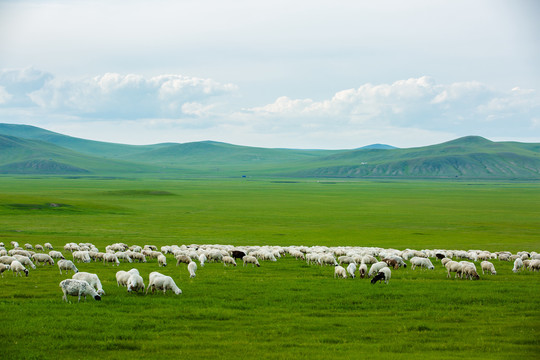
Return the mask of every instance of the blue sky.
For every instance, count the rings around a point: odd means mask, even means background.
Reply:
[[[159,1],[0,0],[0,122],[28,124],[83,138],[133,144],[211,140],[254,146],[300,148],[353,148],[379,142],[406,148],[434,144],[467,135],[480,135],[493,140],[540,142],[540,55],[540,2],[532,0],[446,1],[280,1],[227,1],[207,0]]]

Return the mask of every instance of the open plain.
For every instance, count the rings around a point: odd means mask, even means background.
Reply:
[[[261,261],[261,267],[226,267],[221,263],[210,263],[198,268],[196,277],[191,279],[184,263],[176,267],[173,255],[167,255],[168,267],[160,268],[154,258],[146,263],[121,263],[118,267],[95,262],[76,264],[79,270],[98,274],[106,294],[100,301],[63,302],[59,282],[72,276],[59,273],[57,265],[30,269],[29,277],[15,277],[8,270],[0,280],[2,359],[102,358],[121,359],[131,357],[160,358],[167,356],[207,359],[266,358],[270,359],[383,358],[512,358],[537,354],[540,348],[540,273],[526,270],[514,274],[511,262],[493,260],[498,275],[480,275],[480,280],[448,279],[441,263],[433,258],[434,270],[411,270],[410,266],[393,271],[389,284],[372,284],[366,279],[333,279],[334,268],[314,265],[286,256],[274,262]],[[286,246],[373,247],[401,249],[443,249],[527,252],[540,250],[540,184],[536,182],[297,180],[243,178],[233,179],[186,179],[174,180],[85,177],[6,177],[0,178],[0,239],[9,251],[11,242],[39,244],[50,243],[70,260],[72,255],[63,249],[64,243],[91,243],[104,252],[106,246],[117,242],[140,245],[220,244],[239,246]],[[149,272],[158,271],[171,276],[182,290],[182,295],[129,293],[116,285],[115,272],[137,267],[147,285]]]

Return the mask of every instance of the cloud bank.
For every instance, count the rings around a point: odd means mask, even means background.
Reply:
[[[339,91],[325,99],[315,100],[308,98],[292,99],[285,95],[268,104],[251,106],[238,104],[242,91],[232,83],[221,83],[211,79],[172,74],[145,77],[141,75],[109,73],[82,79],[58,79],[52,74],[32,68],[0,71],[0,116],[5,123],[18,114],[20,121],[39,126],[45,117],[47,125],[60,130],[77,129],[88,136],[90,127],[100,122],[102,128],[118,134],[118,138],[102,139],[109,141],[132,143],[145,143],[170,141],[181,142],[203,140],[214,140],[246,145],[271,147],[350,148],[377,142],[405,147],[431,144],[466,135],[480,135],[496,140],[540,141],[540,137],[529,136],[538,131],[540,122],[540,96],[536,90],[516,87],[506,91],[497,90],[477,81],[469,81],[444,84],[426,76],[401,80],[385,84],[362,84],[358,87]],[[93,139],[100,139],[97,132]]]

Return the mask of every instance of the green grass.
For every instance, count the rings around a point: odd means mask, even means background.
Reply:
[[[98,273],[107,294],[101,301],[62,303],[59,282],[69,276],[60,275],[56,266],[31,270],[28,278],[16,278],[8,271],[0,281],[2,359],[102,358],[106,359],[184,357],[193,359],[220,358],[320,359],[335,358],[487,358],[530,357],[538,352],[540,335],[540,274],[526,271],[514,275],[511,263],[493,261],[499,274],[474,281],[449,279],[438,261],[434,271],[394,270],[390,284],[371,285],[368,280],[335,280],[332,267],[311,266],[287,257],[275,263],[263,262],[260,268],[245,267],[227,268],[220,264],[208,264],[198,270],[196,279],[190,279],[185,264],[175,268],[172,256],[168,255],[169,267],[159,269],[155,259],[146,264],[121,264],[119,268],[96,263],[78,265],[79,270]],[[372,246],[419,249],[430,248],[531,251],[540,249],[540,183],[376,182],[237,180],[191,180],[20,178],[0,177],[0,241],[37,244],[49,242],[59,249],[67,242],[91,242],[104,251],[105,245],[117,242],[158,245],[187,244]],[[137,267],[147,284],[150,271],[159,271],[172,276],[184,294],[129,294],[115,283],[115,272]]]

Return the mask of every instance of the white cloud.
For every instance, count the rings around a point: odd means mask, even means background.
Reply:
[[[201,104],[201,108],[205,107],[204,103],[218,96],[230,94],[236,91],[236,86],[232,84],[222,84],[213,80],[172,74],[147,78],[141,75],[108,73],[90,78],[67,80],[56,79],[52,75],[35,70],[24,69],[19,71],[13,70],[0,72],[0,86],[4,86],[8,94],[12,94],[17,101],[11,101],[5,96],[4,106],[24,105],[37,107],[52,114],[70,115],[82,118],[103,119],[133,119],[161,117],[178,117],[184,115],[201,115],[202,111],[189,111],[184,114],[183,109],[191,109],[183,105],[196,102]]]

